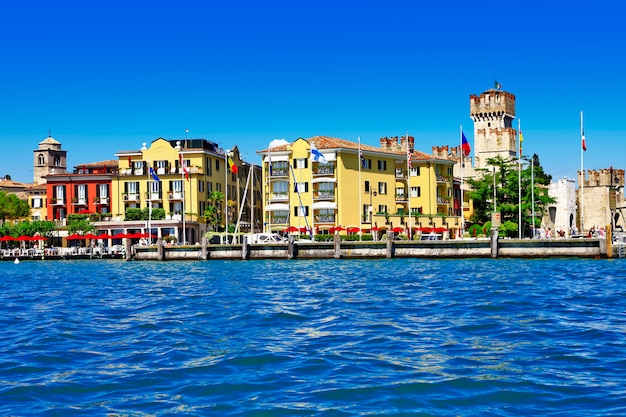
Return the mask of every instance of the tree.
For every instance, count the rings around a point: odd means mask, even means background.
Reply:
[[[220,206],[224,199],[224,194],[219,191],[214,191],[209,194],[208,200],[210,205],[207,207],[204,213],[205,220],[213,226],[213,230],[216,231],[218,225],[222,222]]]
[[[14,220],[22,218],[28,218],[30,214],[30,210],[27,201],[20,199],[14,194],[9,194],[3,191],[0,191],[0,220],[4,221],[9,220]]]
[[[483,174],[478,178],[466,180],[472,189],[469,193],[469,197],[474,201],[474,215],[471,220],[481,224],[487,222],[494,209],[494,178],[495,180],[495,202],[496,208],[501,214],[501,222],[519,225],[520,193],[521,187],[521,207],[524,236],[529,235],[532,228],[533,194],[534,188],[534,199],[535,227],[539,226],[547,205],[556,201],[548,195],[547,185],[551,177],[545,174],[541,166],[531,167],[527,160],[522,159],[522,168],[519,172],[518,160],[505,160],[499,156],[487,160],[487,165],[493,167],[480,170]],[[540,173],[539,177],[535,177],[531,182],[531,168],[534,174]],[[512,233],[512,228],[510,224],[506,228],[507,233]],[[537,157],[534,161],[539,162]]]
[[[95,232],[96,228],[91,223],[88,215],[76,214],[70,214],[67,218],[67,229],[69,234],[85,234]]]

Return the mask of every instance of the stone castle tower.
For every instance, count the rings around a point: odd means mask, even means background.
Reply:
[[[470,116],[474,122],[474,169],[487,168],[486,162],[488,158],[499,156],[506,160],[517,156],[517,147],[516,130],[512,125],[515,114],[515,96],[510,93],[496,89],[489,89],[478,96],[470,94]]]
[[[61,143],[50,136],[38,144],[39,145],[38,149],[34,150],[34,184],[46,184],[46,175],[55,173],[58,174],[66,173],[66,157],[67,152],[61,149]]]

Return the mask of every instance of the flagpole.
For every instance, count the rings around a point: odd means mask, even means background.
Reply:
[[[410,173],[412,165],[411,158],[411,154],[409,144],[409,136],[407,131],[406,135],[407,157],[407,173],[408,181],[407,179],[408,188],[407,192],[408,204],[408,210],[409,224],[408,237],[409,241],[412,239],[411,234],[412,230],[411,197],[411,184]]]
[[[520,132],[521,130],[521,119],[518,119],[518,133],[517,131],[518,139],[518,238],[521,239],[522,235],[522,208],[521,201],[522,203],[521,192],[521,157],[522,159],[521,150]]]
[[[359,206],[361,210],[363,206],[362,203],[362,191],[361,186],[362,182],[361,175],[361,164],[362,166],[361,157],[361,146],[360,135],[358,138],[358,150],[357,154],[358,174]],[[359,240],[362,241],[362,218],[363,218],[362,214],[359,214]],[[371,229],[371,224],[370,227]]]
[[[534,238],[535,234],[535,217],[534,196],[534,159],[531,159],[531,190],[532,212],[532,238]]]
[[[228,169],[229,171],[228,162],[228,152],[227,149],[224,153],[224,158],[225,180],[225,235],[226,239],[225,243],[229,243],[228,240]]]
[[[584,164],[584,153],[583,142],[584,138],[583,117],[583,110],[580,113],[580,123],[581,145],[581,165],[580,186],[580,205],[581,209],[580,220],[580,234],[584,234],[584,183],[585,179]]]
[[[464,238],[464,203],[463,180],[463,171],[464,159],[465,153],[463,147],[463,129],[461,124],[460,127],[460,145],[459,149],[460,159],[460,191],[461,203],[460,205],[461,209],[460,218],[461,216],[460,233],[460,238]]]

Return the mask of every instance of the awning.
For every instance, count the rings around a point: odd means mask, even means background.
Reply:
[[[337,182],[336,178],[330,177],[317,177],[312,180],[311,183],[335,183]]]
[[[320,209],[337,209],[337,204],[333,202],[314,202],[312,206],[313,210]]]
[[[271,160],[272,162],[281,161],[288,161],[290,160],[290,156],[288,155],[276,155],[272,154],[271,156]],[[265,162],[269,162],[269,156],[266,155],[264,159],[262,160]]]
[[[265,207],[265,211],[289,211],[289,206],[288,204],[276,203],[274,204],[270,204]]]

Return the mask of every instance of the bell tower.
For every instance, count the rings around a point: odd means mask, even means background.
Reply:
[[[517,157],[516,132],[512,125],[515,115],[515,96],[498,88],[486,90],[478,96],[470,94],[470,115],[474,123],[474,169],[487,168],[487,159],[499,156],[506,160]]]
[[[61,149],[61,143],[53,138],[49,134],[48,138],[39,143],[38,149],[34,150],[34,176],[33,180],[34,184],[45,184],[47,175],[55,173],[58,174],[66,173],[66,154],[67,152]]]

